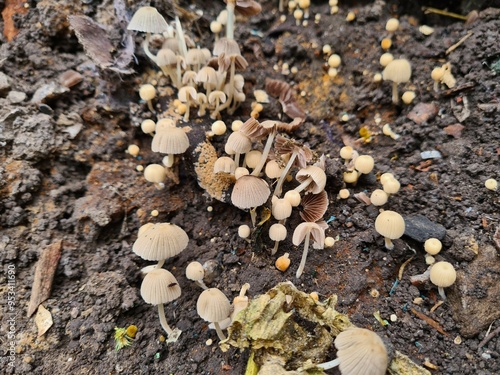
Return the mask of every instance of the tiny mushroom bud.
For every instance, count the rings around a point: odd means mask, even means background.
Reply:
[[[284,198],[278,198],[274,196],[273,195],[272,206],[272,213],[273,217],[277,220],[283,220],[288,218],[291,214],[292,210],[292,206],[288,200]]]
[[[391,53],[385,53],[383,54],[382,54],[379,61],[381,66],[385,67],[392,61],[395,59]]]
[[[352,11],[348,13],[346,17],[346,21],[351,22],[355,20],[356,16],[356,14]]]
[[[399,139],[400,137],[400,135],[399,135],[392,130],[389,124],[385,124],[382,129],[383,134],[390,137],[395,140]]]
[[[156,90],[154,86],[150,84],[145,84],[140,87],[139,91],[139,95],[141,99],[147,102],[148,108],[149,108],[151,112],[155,112],[152,102],[156,95]]]
[[[400,189],[400,182],[394,178],[388,180],[383,183],[383,190],[388,194],[396,194]]]
[[[387,182],[396,178],[394,176],[392,173],[386,172],[387,173],[383,173],[380,177],[380,183],[383,185]]]
[[[433,79],[434,83],[434,84],[433,88],[435,92],[438,92],[439,90],[439,85],[446,71],[446,69],[442,67],[437,67],[433,69],[431,73],[431,78]]]
[[[224,122],[220,120],[213,122],[211,129],[212,131],[215,135],[221,135],[225,134],[227,128]]]
[[[454,284],[456,280],[456,272],[452,264],[448,262],[443,261],[434,263],[430,271],[430,280],[433,284],[437,286],[439,293],[443,300],[446,300],[446,296],[444,290],[444,288],[448,287]]]
[[[208,289],[208,288],[203,281],[205,271],[201,263],[194,261],[190,263],[189,263],[187,267],[186,268],[186,278],[193,281],[199,286],[204,289]]]
[[[348,189],[341,189],[339,192],[339,198],[343,199],[347,199],[350,195],[350,193]]]
[[[229,174],[234,174],[235,172],[235,164],[233,159],[229,157],[225,156],[224,156],[217,159],[214,164],[214,173],[221,173],[221,172]]]
[[[397,30],[399,26],[399,20],[395,18],[390,18],[386,23],[386,30],[390,32],[393,32]]]
[[[137,145],[133,144],[132,144],[128,146],[127,151],[129,154],[135,157],[137,157],[139,155],[140,149]]]
[[[284,272],[285,271],[289,268],[290,264],[289,253],[286,253],[282,256],[278,257],[275,263],[275,267],[280,271]]]
[[[402,216],[398,213],[390,210],[386,210],[379,214],[376,219],[375,224],[375,228],[378,233],[384,236],[385,244],[386,249],[391,250],[394,248],[394,243],[393,245],[392,240],[400,238],[404,234],[405,228],[405,222]]]
[[[284,225],[279,223],[275,223],[270,227],[269,232],[269,236],[271,240],[275,241],[275,244],[272,250],[271,254],[273,255],[277,252],[280,240],[281,241],[282,241],[286,238],[287,234],[287,230],[285,226]]]
[[[226,296],[217,288],[210,288],[201,293],[197,301],[197,312],[200,317],[206,321],[214,324],[217,334],[220,340],[225,340],[226,338],[221,329],[219,324],[230,316],[231,307],[230,302]]]
[[[174,122],[170,119],[162,119],[158,121],[156,128],[156,133],[153,139],[151,148],[153,152],[158,152],[167,154],[166,166],[171,167],[174,162],[174,155],[181,154],[185,152],[189,146],[189,139],[183,129],[176,127]]]
[[[413,91],[405,91],[402,96],[402,100],[404,104],[408,104],[407,105],[412,103],[416,96],[415,92]]]
[[[299,192],[295,190],[289,190],[291,191],[287,191],[284,196],[284,199],[288,200],[292,207],[296,207],[300,204],[301,200],[301,197]]]
[[[392,40],[389,38],[383,38],[381,42],[381,48],[384,50],[389,50],[392,45]]]
[[[282,170],[278,163],[274,160],[270,160],[266,165],[265,170],[265,174],[268,178],[272,179],[276,179],[280,177]]]
[[[247,291],[250,287],[250,283],[245,283],[241,288],[239,295],[233,299],[233,303],[232,304],[233,310],[230,315],[230,320],[233,321],[239,312],[246,308],[249,304],[249,300],[248,296],[245,295]]]
[[[330,237],[325,237],[325,244],[324,242],[325,247],[333,247],[335,243],[336,242],[337,242],[334,238],[329,236]]]
[[[424,244],[424,248],[427,253],[431,255],[435,255],[439,253],[440,252],[442,248],[442,244],[440,240],[436,238],[430,238],[426,240]]]
[[[252,150],[245,154],[244,164],[251,169],[255,169],[257,165],[258,165],[262,155],[262,152],[258,150]]]
[[[384,191],[380,189],[375,189],[370,196],[370,200],[373,205],[376,206],[381,206],[385,204],[387,202],[388,198],[388,194]]]
[[[332,68],[337,68],[340,66],[341,62],[341,57],[337,54],[333,54],[329,57],[328,61],[328,65]]]
[[[247,225],[240,225],[238,228],[238,236],[245,239],[249,237],[251,233],[251,230],[249,226]]]
[[[300,9],[296,9],[293,14],[294,17],[296,21],[296,26],[300,26],[302,18],[303,18],[303,11]]]
[[[146,134],[148,134],[153,135],[156,125],[154,121],[150,119],[145,119],[141,124],[141,130]]]
[[[154,183],[158,190],[163,188],[162,184],[166,177],[166,174],[165,167],[159,164],[149,164],[144,170],[144,176],[147,181],[150,182]]]
[[[355,159],[354,162],[354,166],[357,171],[363,174],[367,174],[371,172],[373,170],[374,166],[374,158],[369,155],[361,155]]]

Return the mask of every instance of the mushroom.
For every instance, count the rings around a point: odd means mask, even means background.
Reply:
[[[178,88],[180,87],[180,75],[176,68],[179,63],[178,57],[175,52],[167,48],[163,48],[158,51],[155,62],[160,68],[164,74],[166,76],[170,77],[173,85]]]
[[[189,240],[188,236],[184,230],[175,224],[167,223],[157,223],[142,232],[135,241],[132,248],[133,252],[145,260],[158,261],[157,268],[161,268],[167,258],[173,257],[181,252],[187,247]]]
[[[244,162],[243,160],[243,165],[253,170],[258,164],[261,158],[262,154],[262,152],[258,150],[252,150],[245,154]]]
[[[296,207],[300,204],[301,200],[301,198],[300,193],[294,190],[290,190],[285,193],[284,198],[285,199],[289,201],[292,207]]]
[[[212,91],[214,89],[217,87],[217,75],[215,69],[209,66],[205,66],[199,70],[196,76],[195,80],[197,83],[201,83],[206,91],[207,98],[209,98]]]
[[[265,164],[265,175],[270,179],[274,179],[279,178],[282,172],[282,169],[276,160],[271,160]]]
[[[156,90],[154,86],[150,84],[145,84],[141,86],[139,90],[139,95],[141,99],[147,102],[148,108],[149,108],[151,112],[155,112],[152,102],[156,95]]]
[[[203,289],[208,289],[208,288],[203,281],[204,275],[204,269],[202,264],[196,261],[192,261],[194,262],[189,263],[187,267],[186,268],[186,278],[193,281],[199,286]]]
[[[368,174],[373,170],[374,166],[374,158],[369,155],[359,155],[354,161],[354,166],[357,171],[363,174]]]
[[[238,227],[238,235],[240,238],[247,239],[251,234],[251,229],[248,225],[244,224]]]
[[[399,20],[395,18],[391,18],[387,20],[386,24],[385,29],[390,32],[394,32],[399,28],[399,24],[400,24]]]
[[[386,249],[391,250],[394,248],[394,243],[393,245],[392,240],[400,238],[404,234],[405,230],[405,222],[402,216],[398,213],[394,211],[387,210],[380,213],[377,217],[375,223],[375,228],[378,233],[384,236],[385,244]]]
[[[214,111],[210,114],[210,118],[213,119],[220,117],[220,109],[221,103],[223,104],[225,103],[227,99],[226,95],[223,91],[215,90],[208,95],[208,100],[209,104],[215,106],[215,107]]]
[[[233,299],[233,303],[232,304],[233,310],[230,315],[231,322],[232,321],[233,321],[237,314],[248,306],[249,302],[249,298],[245,295],[247,291],[250,287],[250,283],[245,283],[241,288],[239,295]]]
[[[217,159],[214,164],[214,173],[221,173],[221,172],[229,174],[234,174],[236,168],[234,160],[232,158],[225,156],[224,156]]]
[[[426,240],[424,244],[424,248],[426,252],[427,253],[431,255],[436,255],[440,252],[442,248],[442,244],[440,240],[436,238],[430,238]]]
[[[189,139],[183,129],[176,127],[174,122],[170,119],[160,119],[156,126],[156,132],[153,138],[151,147],[153,152],[158,152],[167,154],[167,167],[171,167],[174,162],[174,155],[184,153],[189,146]]]
[[[221,329],[219,323],[230,317],[231,307],[230,302],[226,296],[217,288],[209,288],[201,293],[197,301],[197,312],[200,317],[206,321],[214,324],[218,336],[220,340],[225,340],[226,338]]]
[[[322,168],[313,165],[302,169],[297,172],[296,176],[296,180],[300,182],[300,185],[295,188],[294,190],[300,193],[302,191],[306,189],[310,192],[314,194],[318,194],[325,189],[326,181],[326,176],[325,172]]]
[[[156,61],[156,56],[151,53],[149,49],[149,42],[151,33],[156,33],[160,34],[169,30],[169,25],[155,7],[146,6],[138,9],[134,14],[127,27],[127,30],[131,30],[143,32],[146,32],[146,37],[143,43],[143,48],[145,53],[152,61]]]
[[[156,123],[153,120],[149,119],[145,119],[141,124],[141,130],[146,134],[154,135],[153,134],[154,132],[156,127]]]
[[[301,200],[301,204],[303,209],[299,214],[304,221],[309,222],[316,222],[322,219],[328,207],[328,197],[326,192],[323,190],[317,194],[308,194]]]
[[[279,223],[274,223],[269,229],[269,236],[271,240],[275,241],[275,244],[271,252],[272,255],[276,254],[277,250],[278,250],[279,242],[284,240],[285,239],[287,234],[287,230],[285,226],[283,224]]]
[[[339,333],[334,342],[337,349],[337,358],[329,362],[323,363],[316,366],[324,370],[327,370],[338,366],[342,375],[383,375],[387,372],[388,360],[387,350],[381,338],[375,333],[367,329],[353,327]]]
[[[292,206],[289,201],[283,198],[278,198],[275,196],[273,196],[272,201],[272,206],[271,210],[273,217],[277,220],[284,220],[291,216],[292,210]]]
[[[289,267],[291,262],[289,258],[289,253],[286,253],[282,256],[278,257],[275,263],[275,267],[282,272],[286,271]]]
[[[325,238],[324,229],[316,223],[310,222],[303,222],[296,227],[293,234],[292,242],[295,246],[299,246],[304,240],[304,247],[302,256],[301,261],[296,273],[296,277],[299,279],[303,272],[308,253],[310,238],[312,234],[313,238],[314,236],[315,246],[313,247],[321,249],[324,247],[324,240]]]
[[[162,328],[164,329],[168,336],[167,342],[176,342],[182,332],[178,328],[173,329],[167,324],[164,308],[164,304],[172,301],[180,297],[181,293],[181,289],[174,276],[167,270],[161,268],[157,268],[147,273],[141,285],[140,293],[145,302],[154,305],[158,305],[158,312]]]
[[[412,71],[411,70],[411,66],[408,60],[404,59],[395,59],[388,64],[385,68],[383,72],[383,79],[386,80],[392,81],[392,100],[394,104],[399,104],[398,84],[408,82],[410,79]]]
[[[182,103],[186,103],[187,109],[184,115],[184,121],[188,121],[189,120],[190,108],[191,104],[192,106],[192,100],[196,100],[197,96],[197,93],[195,88],[191,86],[184,86],[179,89],[178,96],[179,99]]]
[[[236,181],[231,194],[231,200],[232,204],[241,209],[252,209],[263,205],[267,200],[270,194],[270,190],[268,184],[261,178],[251,175],[244,175],[239,178]],[[254,210],[250,210],[252,224],[255,225],[255,221],[256,219]]]
[[[235,156],[235,166],[238,167],[240,160],[240,155],[248,153],[251,149],[252,143],[250,139],[240,131],[235,132],[231,133],[226,142],[225,149],[226,153],[231,155],[234,154]]]
[[[390,62],[394,60],[394,58],[392,54],[390,53],[386,53],[382,54],[379,60],[380,65],[381,65],[384,67],[386,67]]]
[[[144,170],[144,176],[147,181],[150,182],[154,183],[156,188],[160,190],[161,188],[162,190],[164,186],[163,182],[166,178],[166,174],[165,167],[159,164],[149,164]]]
[[[198,116],[201,117],[205,116],[206,112],[206,109],[208,105],[208,99],[205,93],[198,92],[196,98],[196,103],[198,104],[199,108],[198,112]]]
[[[454,284],[456,280],[456,272],[452,264],[448,262],[444,261],[440,261],[433,264],[430,271],[430,281],[438,287],[438,291],[443,300],[446,300],[446,296],[444,290],[444,288],[448,287]]]
[[[200,68],[207,63],[207,62],[210,57],[210,53],[208,50],[208,57],[207,54],[202,49],[198,48],[192,48],[194,49],[189,49],[186,56],[186,64],[192,67],[192,71],[199,72]]]
[[[370,198],[371,203],[375,206],[381,206],[388,202],[388,195],[384,190],[380,189],[376,189],[371,193]]]

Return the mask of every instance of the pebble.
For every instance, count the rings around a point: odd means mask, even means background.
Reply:
[[[10,89],[10,83],[11,79],[5,74],[1,72],[0,73],[0,95],[5,95]]]
[[[7,94],[7,99],[13,104],[17,104],[22,102],[27,99],[25,98],[27,97],[26,93],[17,91],[10,91],[8,95]]]
[[[441,240],[445,237],[446,233],[445,227],[440,224],[433,222],[426,217],[422,215],[416,215],[404,217],[406,227],[405,230],[405,235],[419,242],[423,243],[429,238],[436,238]]]

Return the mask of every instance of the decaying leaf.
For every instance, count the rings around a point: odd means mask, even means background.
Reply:
[[[38,335],[39,337],[45,334],[52,325],[53,325],[53,321],[51,313],[42,305],[39,305],[38,310],[35,316],[35,321],[38,331]]]
[[[294,120],[287,126],[278,127],[278,130],[291,132],[298,128],[306,118],[306,114],[299,106],[294,96],[293,90],[289,84],[280,80],[266,79],[265,88],[266,92],[271,96],[278,98],[282,106],[284,113]]]
[[[32,287],[32,291],[28,308],[28,317],[30,317],[37,309],[40,304],[49,298],[54,276],[61,255],[62,247],[62,241],[58,241],[50,245],[43,250],[37,264],[33,283]]]

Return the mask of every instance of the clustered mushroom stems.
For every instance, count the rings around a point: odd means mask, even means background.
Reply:
[[[269,134],[260,159],[259,162],[250,175],[259,176],[267,160],[267,158],[271,149],[274,139],[277,133],[277,126],[275,125],[272,130]]]
[[[299,153],[299,149],[295,147],[288,161],[279,178],[277,183],[273,194],[279,198],[282,192],[282,186],[285,181],[286,177],[294,162]]]

